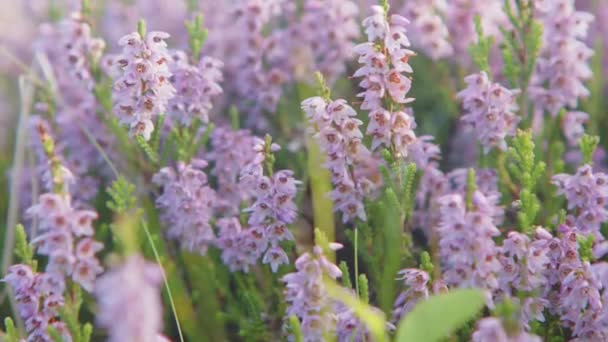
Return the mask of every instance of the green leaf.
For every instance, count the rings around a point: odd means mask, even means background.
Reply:
[[[158,164],[159,160],[159,157],[156,151],[150,145],[145,139],[142,135],[136,135],[135,139],[138,145],[144,152],[150,161],[155,164]],[[159,129],[161,128],[156,128]]]
[[[402,319],[398,326],[396,337],[396,342],[430,342],[441,341],[470,320],[485,306],[485,297],[481,290],[471,289],[457,289],[450,292],[430,297],[428,300],[421,302],[408,314]]]
[[[18,342],[19,340],[19,336],[17,330],[13,321],[10,317],[6,317],[4,321],[5,325],[6,332],[7,342]]]
[[[51,338],[53,342],[63,342],[63,337],[55,327],[51,325],[50,324],[47,328],[47,332]]]
[[[600,140],[598,136],[591,136],[586,134],[579,140],[579,145],[581,152],[583,156],[583,164],[592,164],[593,160],[593,156],[598,145]]]
[[[82,328],[82,342],[90,342],[91,336],[93,331],[93,327],[92,324],[87,322]]]
[[[365,274],[361,274],[360,276],[359,274],[359,298],[365,303],[369,303],[369,283],[367,278]]]
[[[34,251],[32,247],[27,240],[27,235],[24,228],[22,224],[17,224],[15,232],[15,254],[19,259],[23,263],[30,266],[34,272],[36,269],[37,263],[34,257]]]
[[[289,322],[291,327],[292,333],[293,338],[294,336],[294,342],[301,342],[303,341],[303,337],[301,329],[300,321],[299,320],[296,316],[293,315],[289,317]]]
[[[341,280],[342,278],[342,283],[344,287],[352,289],[352,284],[351,282],[349,269],[347,264],[345,261],[341,261],[339,265],[340,270],[342,271],[342,275]]]
[[[484,36],[483,28],[481,22],[481,17],[478,15],[474,18],[475,22],[475,27],[478,38],[478,42],[470,46],[469,52],[473,60],[481,70],[485,72],[490,75],[489,59],[492,45],[494,41],[493,37],[488,37]]]

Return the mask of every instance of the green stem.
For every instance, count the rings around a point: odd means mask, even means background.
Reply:
[[[153,239],[151,235],[146,222],[145,221],[141,223],[150,245],[153,253],[157,262],[160,267],[163,279],[167,294],[174,317],[178,331],[179,337],[181,342],[184,342],[184,338],[182,332],[176,308],[172,294],[166,274],[161,262],[160,256],[156,247]]]

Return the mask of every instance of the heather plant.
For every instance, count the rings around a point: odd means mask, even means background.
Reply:
[[[183,0],[169,1],[11,0],[0,3],[0,171],[1,272],[0,277],[0,342],[322,341],[399,342],[468,341],[481,342],[608,341],[608,194],[606,117],[607,4],[602,0]]]

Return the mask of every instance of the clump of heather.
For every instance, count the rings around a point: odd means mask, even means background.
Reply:
[[[162,271],[157,264],[146,262],[140,255],[132,255],[125,260],[123,264],[117,266],[100,278],[95,293],[99,304],[97,319],[99,325],[107,329],[109,334],[109,341],[122,341],[126,339],[130,341],[165,341],[160,334],[162,330],[162,304],[160,296],[160,286],[162,282]],[[125,306],[128,302],[128,310],[125,310]]]
[[[477,323],[477,328],[472,337],[473,342],[495,341],[506,342],[539,342],[543,340],[538,336],[520,331],[508,332],[503,323],[500,319],[491,317],[492,318],[484,318]]]
[[[72,338],[65,322],[60,321],[58,309],[64,305],[64,299],[63,295],[65,288],[64,280],[58,273],[38,273],[32,270],[30,266],[22,264],[11,265],[8,272],[2,280],[10,285],[15,297],[18,312],[25,325],[26,331],[28,335],[28,340],[35,341],[46,341],[51,339],[48,333],[48,327],[53,327],[65,341],[71,341]]]
[[[552,180],[558,189],[558,193],[564,195],[568,202],[568,209],[572,212],[571,217],[581,232],[587,235],[593,235],[597,241],[601,241],[605,239],[600,230],[601,225],[608,219],[607,213],[608,177],[603,172],[593,172],[591,165],[584,165],[578,168],[574,175],[563,174],[555,175]]]
[[[559,0],[557,1],[541,1],[533,3],[544,28],[542,48],[530,90],[530,95],[537,99],[537,106],[554,116],[558,114],[561,109],[577,109],[579,99],[589,96],[589,91],[584,83],[593,76],[588,62],[594,51],[588,47],[584,41],[593,18],[592,14],[577,10],[573,0]]]
[[[0,150],[0,219],[2,226],[0,297],[0,340],[10,342],[89,341],[355,341],[592,342],[608,340],[608,184],[606,157],[606,85],[604,1],[575,0],[263,0],[207,1],[37,0],[18,5],[0,1],[1,22],[0,105],[1,139]]]
[[[35,121],[46,121],[57,128],[53,130],[66,165],[77,176],[73,187],[76,191],[78,199],[89,201],[95,197],[99,180],[90,175],[96,170],[103,170],[105,176],[109,175],[109,169],[96,149],[95,144],[108,148],[113,146],[115,139],[103,125],[102,120],[96,113],[99,106],[95,99],[95,70],[105,47],[105,40],[94,36],[91,26],[82,12],[73,12],[59,22],[41,24],[39,36],[34,43],[36,50],[47,58],[50,65],[42,73],[51,85],[50,89],[56,96],[52,99],[41,97],[35,108],[38,114],[48,116]],[[119,159],[116,153],[108,151],[115,159]]]
[[[163,219],[170,228],[167,232],[168,237],[178,240],[184,249],[204,255],[210,245],[214,242],[215,236],[210,221],[212,217],[216,193],[208,184],[207,176],[203,170],[207,164],[204,160],[196,159],[187,164],[178,161],[176,169],[169,167],[162,168],[154,177],[153,181],[162,187],[163,193],[156,200],[156,204],[163,214]]]
[[[493,238],[500,235],[495,218],[502,215],[502,209],[497,206],[497,198],[487,197],[480,191],[475,191],[469,200],[458,194],[446,195],[438,199],[440,218],[437,230],[439,237],[439,249],[441,256],[445,282],[448,286],[485,288],[491,291],[498,288],[498,274],[501,265],[497,257],[497,249]]]
[[[210,112],[213,106],[213,100],[217,98],[223,91],[220,84],[223,79],[222,69],[223,65],[221,61],[211,57],[205,56],[193,65],[189,63],[187,55],[182,51],[177,51],[173,53],[170,69],[172,74],[171,81],[176,91],[175,96],[170,100],[168,104],[172,118],[184,125],[190,125],[196,118],[203,123],[208,123]]]
[[[521,118],[516,114],[518,110],[517,97],[519,90],[510,90],[497,83],[492,83],[485,72],[465,77],[467,88],[458,93],[457,97],[462,100],[465,113],[461,119],[474,130],[476,136],[486,153],[492,148],[497,148],[503,150],[507,150],[506,138],[514,135],[517,126]]]
[[[264,35],[264,27],[272,21],[282,10],[283,1],[277,0],[262,1],[258,0],[245,0],[237,3],[233,10],[230,23],[239,28],[238,38],[236,49],[229,58],[227,63],[229,79],[234,80],[233,85],[236,92],[240,98],[247,106],[247,111],[254,117],[257,122],[251,122],[255,126],[264,125],[262,114],[265,111],[272,113],[276,110],[282,92],[281,88],[288,78],[288,66],[280,59],[284,48],[280,43],[283,31],[275,31],[269,36]],[[277,58],[276,63],[272,63],[273,58]]]
[[[298,25],[290,38],[297,38],[300,34],[305,44],[311,51],[314,64],[314,70],[320,71],[332,83],[345,72],[345,61],[349,58],[354,45],[354,41],[361,35],[357,20],[359,9],[355,2],[348,0],[333,0],[329,1],[307,0],[304,5],[302,16]]]
[[[214,164],[210,174],[216,177],[218,196],[213,206],[224,215],[237,215],[240,211],[240,207],[241,203],[250,199],[252,195],[246,186],[240,182],[240,171],[247,165],[251,164],[256,155],[253,149],[255,138],[248,130],[235,130],[225,127],[216,127],[213,132],[210,139],[212,149],[206,154],[206,158]]]
[[[141,136],[148,141],[154,128],[153,119],[159,115],[164,115],[170,99],[175,96],[175,89],[169,80],[172,75],[169,65],[171,59],[165,40],[170,37],[168,33],[153,30],[142,37],[142,33],[134,32],[121,38],[118,43],[122,48],[122,53],[115,62],[120,69],[120,76],[115,79],[113,90],[114,110],[121,123],[128,125],[130,134],[134,136]]]
[[[38,222],[40,234],[33,239],[32,243],[37,249],[37,253],[48,256],[49,260],[45,271],[52,273],[57,273],[72,279],[88,291],[93,291],[96,278],[103,270],[95,254],[103,248],[103,244],[93,239],[94,230],[93,221],[99,216],[95,211],[87,210],[77,210],[71,206],[69,198],[56,194],[48,193],[40,196],[38,203],[29,208],[26,213],[34,218]]]
[[[345,100],[341,99],[329,102],[320,97],[313,97],[302,102],[302,107],[308,118],[311,127],[315,132],[314,136],[318,142],[320,147],[327,156],[327,160],[324,166],[331,172],[334,189],[329,195],[334,202],[335,210],[342,213],[343,222],[351,221],[357,218],[365,222],[366,216],[363,202],[366,197],[372,195],[377,186],[376,182],[365,173],[365,169],[372,169],[377,166],[378,162],[363,143],[363,135],[358,127],[363,123],[356,118],[356,112]]]
[[[405,269],[399,272],[399,279],[402,280],[406,289],[402,292],[399,295],[395,301],[394,305],[394,309],[392,313],[393,317],[393,321],[398,321],[414,308],[415,305],[421,300],[426,300],[429,296],[430,276],[426,271],[418,269]]]
[[[449,57],[453,54],[453,48],[449,38],[449,32],[445,22],[445,18],[448,7],[448,2],[444,0],[422,1],[409,1],[404,4],[401,13],[411,21],[408,27],[414,48],[423,52],[434,60]]]
[[[253,148],[255,156],[252,161],[241,170],[240,179],[251,193],[253,193],[252,205],[244,210],[249,213],[248,224],[248,230],[253,238],[249,243],[252,252],[257,258],[263,255],[263,264],[270,264],[271,269],[276,272],[279,266],[288,263],[288,256],[280,245],[282,241],[295,239],[287,227],[294,222],[297,216],[297,209],[294,200],[297,190],[297,186],[300,182],[295,179],[292,170],[280,170],[274,173],[272,167],[273,153],[281,149],[277,143],[271,143],[269,139],[263,140],[256,137]]]
[[[328,277],[334,280],[343,275],[340,269],[323,255],[323,248],[315,245],[312,252],[307,252],[301,255],[295,262],[296,272],[287,274],[281,279],[285,284],[285,299],[288,304],[286,312],[287,317],[294,315],[301,321],[302,329],[302,335],[309,341],[322,340],[325,334],[335,332],[333,325],[336,320],[335,316],[334,307],[329,299],[323,277]],[[330,244],[329,249],[336,250],[342,247],[338,244]]]
[[[502,36],[500,29],[508,26],[508,19],[503,7],[504,3],[499,0],[450,0],[448,4],[446,12],[446,22],[456,57],[461,60],[468,58],[467,53],[468,49],[478,38],[475,30],[474,17],[479,16],[484,31],[488,36],[492,36],[498,38]]]
[[[366,133],[372,137],[371,149],[375,150],[379,147],[383,146],[394,149],[399,157],[408,157],[408,147],[415,141],[416,137],[413,131],[415,124],[412,116],[400,107],[414,100],[407,96],[411,88],[412,80],[403,73],[412,73],[413,69],[409,64],[409,60],[415,53],[408,49],[410,43],[406,33],[406,28],[409,23],[404,17],[394,14],[389,17],[384,8],[380,6],[372,6],[373,14],[364,20],[363,24],[368,41],[355,47],[354,51],[359,55],[359,62],[364,65],[358,69],[353,76],[364,78],[359,84],[364,91],[356,96],[364,98],[360,108],[369,111],[369,122]],[[389,107],[385,106],[386,102],[390,103]]]

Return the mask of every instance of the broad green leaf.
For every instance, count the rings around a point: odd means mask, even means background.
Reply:
[[[485,299],[481,290],[469,289],[457,289],[445,294],[436,295],[431,297],[427,300],[418,304],[413,310],[402,319],[398,326],[396,342],[431,342],[440,341],[459,328],[474,317],[485,306]]]

